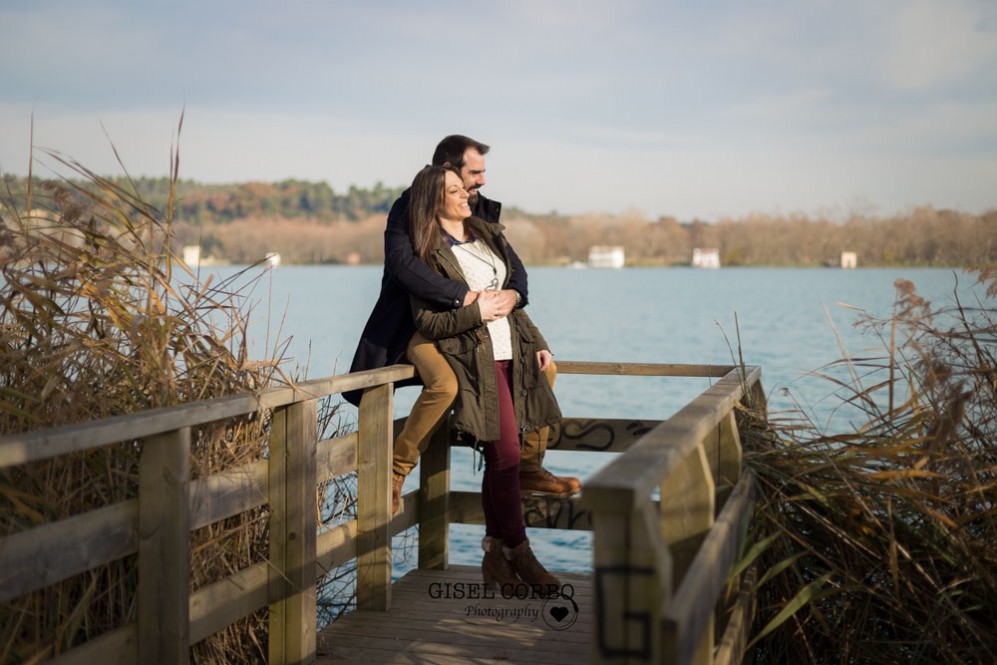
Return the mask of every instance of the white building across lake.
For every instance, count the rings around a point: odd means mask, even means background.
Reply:
[[[715,248],[694,248],[692,258],[692,266],[699,268],[721,268],[719,250]]]
[[[623,246],[591,246],[589,254],[589,266],[599,268],[620,268],[624,267],[625,259],[625,254]]]

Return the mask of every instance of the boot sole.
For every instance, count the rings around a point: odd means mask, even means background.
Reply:
[[[557,492],[538,490],[521,490],[521,496],[525,498],[533,497],[542,498],[550,498],[565,499],[580,494],[580,490],[573,491]]]

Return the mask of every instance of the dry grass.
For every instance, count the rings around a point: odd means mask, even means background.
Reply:
[[[746,442],[746,463],[756,472],[762,492],[750,541],[756,543],[741,564],[759,564],[759,613],[755,629],[754,662],[771,663],[997,663],[997,308],[997,271],[982,270],[971,302],[939,308],[921,298],[910,282],[898,281],[895,311],[887,321],[865,316],[858,322],[880,338],[883,356],[840,361],[851,379],[827,377],[848,408],[857,410],[861,427],[831,435],[798,414],[773,417]]]
[[[176,262],[172,252],[173,196],[165,210],[154,210],[132,192],[53,152],[48,155],[89,183],[86,190],[67,180],[48,182],[38,191],[5,191],[0,199],[0,435],[71,423],[77,423],[164,406],[265,388],[278,380],[280,345],[275,345],[274,360],[255,362],[246,355],[246,329],[249,315],[238,279],[219,284],[201,283]],[[135,619],[136,560],[130,557],[23,596],[0,607],[0,663],[28,663],[52,656]],[[0,470],[0,537],[137,495],[139,442],[127,442],[89,452]],[[208,584],[266,557],[266,510],[261,508],[192,533],[192,590]],[[193,434],[192,474],[197,477],[260,459],[265,455],[268,423],[263,418],[245,418],[198,429]],[[266,657],[265,610],[196,645],[191,652],[197,662],[254,662]],[[178,156],[171,156],[171,178],[175,191]]]

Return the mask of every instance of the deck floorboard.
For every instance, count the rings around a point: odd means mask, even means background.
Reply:
[[[446,570],[412,570],[392,586],[392,608],[388,611],[353,611],[324,629],[318,636],[318,663],[420,663],[446,665],[461,663],[502,663],[527,665],[534,663],[575,665],[589,661],[592,645],[593,608],[591,575],[558,572],[562,585],[571,585],[574,591],[573,599],[505,598],[499,592],[485,598],[466,597],[482,590],[479,568],[469,566],[453,566]],[[461,589],[465,597],[457,597]]]

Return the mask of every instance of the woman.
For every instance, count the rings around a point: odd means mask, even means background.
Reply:
[[[519,488],[520,433],[551,425],[560,419],[560,411],[543,371],[552,361],[545,341],[524,310],[518,308],[507,316],[485,323],[493,291],[504,288],[509,278],[507,246],[500,224],[490,224],[470,216],[468,197],[458,173],[446,167],[426,166],[412,183],[409,207],[412,239],[416,252],[423,261],[448,278],[465,282],[471,291],[481,292],[475,301],[459,309],[442,311],[414,297],[412,303],[417,330],[435,341],[458,378],[458,394],[455,406],[455,428],[480,442],[486,462],[481,491],[486,525],[482,570],[484,581],[492,587],[528,583],[541,594],[555,592],[560,582],[536,560],[526,535]]]

